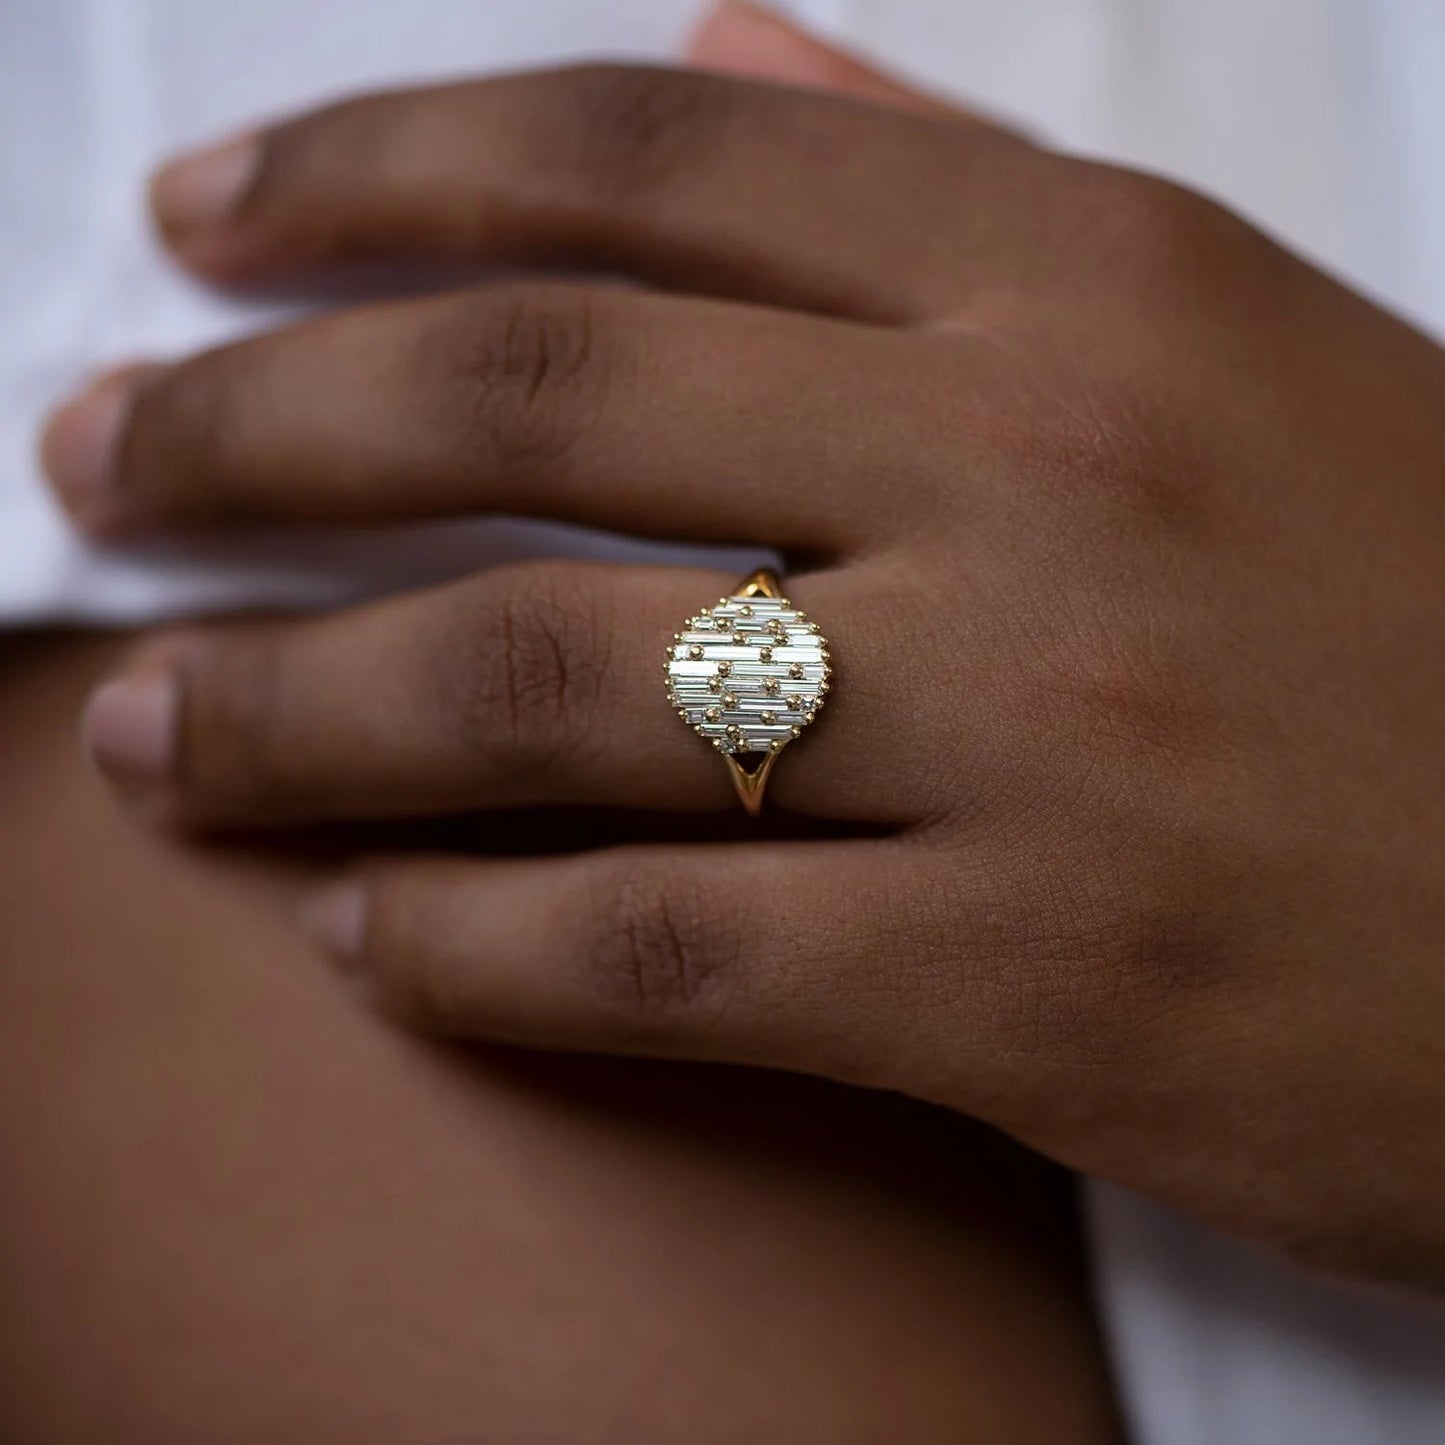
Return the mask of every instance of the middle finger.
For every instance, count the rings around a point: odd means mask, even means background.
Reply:
[[[55,415],[42,446],[48,472],[78,523],[100,533],[227,522],[355,524],[496,511],[555,517],[641,534],[769,544],[820,555],[876,541],[899,511],[889,485],[898,472],[882,429],[858,423],[872,413],[901,414],[910,394],[903,333],[748,306],[587,286],[507,284],[425,299],[374,305],[315,319],[163,368],[128,368]]]

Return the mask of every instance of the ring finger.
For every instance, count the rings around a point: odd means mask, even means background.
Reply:
[[[659,669],[672,631],[736,579],[693,570],[552,563],[501,568],[459,584],[322,618],[193,629],[150,643],[121,677],[96,692],[85,729],[95,760],[113,780],[185,821],[227,825],[354,818],[416,817],[472,810],[554,805],[700,810],[730,806],[733,794],[724,767],[665,705]],[[859,821],[904,823],[908,801],[894,780],[883,788],[868,741],[886,722],[859,696],[818,741],[810,737],[780,772],[771,795],[792,811]],[[818,613],[845,628],[858,612],[856,649],[868,650],[867,610],[849,605],[861,584],[842,571],[806,578],[800,591]]]

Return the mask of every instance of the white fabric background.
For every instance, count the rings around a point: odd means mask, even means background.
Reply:
[[[476,522],[397,535],[172,546],[139,556],[93,553],[67,534],[38,484],[31,453],[41,410],[91,368],[138,355],[173,355],[276,318],[202,292],[166,268],[146,232],[138,200],[146,171],[166,151],[338,90],[593,54],[667,56],[693,16],[692,0],[62,0],[0,0],[0,623],[69,619],[132,621],[187,608],[278,602],[318,604],[456,573],[501,556],[565,549],[651,557],[658,549],[521,523]],[[1066,146],[1163,170],[1218,194],[1307,253],[1436,332],[1445,332],[1445,12],[1439,0],[795,0],[795,12],[941,88],[986,104]],[[1101,1288],[1127,1405],[1145,1445],[1420,1444],[1445,1440],[1445,1314],[1313,1283],[1115,1189],[1097,1188],[1092,1199]]]

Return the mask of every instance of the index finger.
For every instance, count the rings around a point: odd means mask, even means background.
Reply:
[[[335,104],[174,162],[154,181],[153,200],[164,235],[184,263],[226,284],[278,281],[360,263],[441,262],[618,272],[666,287],[884,322],[915,321],[956,300],[960,257],[996,263],[1011,253],[996,207],[979,203],[994,173],[1038,152],[987,126],[965,127],[841,97],[691,71],[616,65],[591,65],[360,97]]]

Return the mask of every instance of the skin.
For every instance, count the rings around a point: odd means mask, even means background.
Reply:
[[[1108,1384],[1080,1282],[1068,1181],[984,1128],[904,1101],[782,1076],[440,1046],[396,1031],[346,999],[291,927],[293,902],[322,867],[317,860],[199,849],[136,830],[74,745],[74,716],[87,690],[124,655],[126,638],[39,636],[0,645],[0,1154],[0,1439],[34,1445],[809,1445],[976,1440],[1104,1445],[1118,1438]]]
[[[1445,591],[1445,353],[1207,201],[1167,182],[1052,153],[980,120],[689,72],[588,67],[353,100],[270,128],[162,173],[153,199],[179,262],[221,285],[297,284],[358,265],[456,263],[618,274],[637,286],[528,278],[356,308],[163,368],[109,379],[56,419],[47,446],[51,476],[79,524],[111,538],[174,527],[393,521],[479,511],[519,511],[662,535],[768,543],[790,559],[789,591],[834,640],[838,679],[826,718],[781,760],[769,796],[780,813],[850,835],[637,845],[622,837],[560,857],[373,856],[310,905],[311,931],[382,1007],[423,1031],[515,1044],[768,1065],[905,1093],[984,1119],[1070,1166],[1115,1179],[1309,1265],[1428,1290],[1444,1285],[1444,888],[1445,678],[1436,658]],[[735,580],[698,571],[525,566],[332,617],[159,638],[92,702],[88,737],[100,766],[156,819],[212,827],[620,804],[695,821],[733,806],[726,777],[662,702],[657,670],[673,629]]]
[[[685,1442],[1057,1441],[1101,1445],[1119,1436],[1082,1284],[1068,1179],[986,1129],[906,1101],[782,1076],[441,1046],[396,1033],[331,986],[290,924],[295,899],[324,868],[328,848],[202,849],[136,833],[73,745],[79,701],[127,652],[125,637],[15,636],[0,640],[0,959],[0,1436],[34,1445],[251,1445],[570,1441]],[[518,846],[518,818],[473,834]]]

